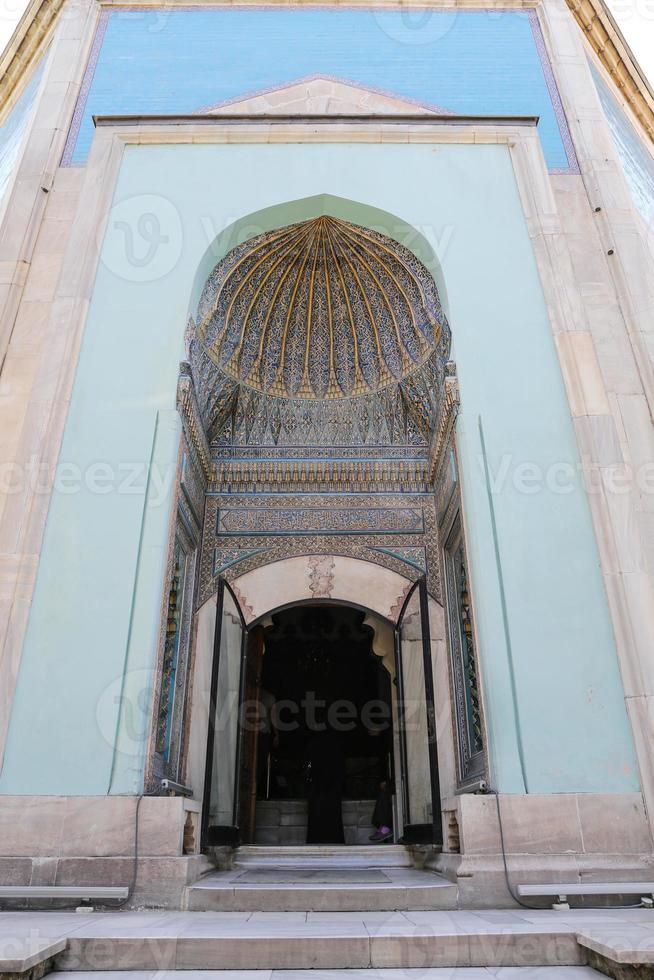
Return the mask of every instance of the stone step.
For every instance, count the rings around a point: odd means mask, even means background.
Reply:
[[[370,868],[410,868],[414,866],[410,849],[402,845],[385,844],[379,845],[363,845],[312,845],[268,846],[246,845],[237,849],[234,860],[235,865],[240,867],[303,868]]]
[[[192,980],[488,980],[497,979],[496,968],[476,967],[405,969],[399,971],[394,969],[321,970],[319,978],[314,971],[302,970],[258,970],[248,971],[247,975],[229,970],[195,970],[192,974]],[[602,976],[590,967],[578,966],[546,967],[513,968],[510,974],[502,974],[508,980],[541,980],[601,980]],[[181,976],[179,972],[174,970],[155,971],[130,971],[130,980],[187,980],[189,970]],[[57,974],[57,980],[117,980],[116,973],[107,971],[77,972],[62,971]]]
[[[194,911],[248,911],[301,912],[322,911],[327,912],[429,910],[445,910],[457,908],[457,886],[435,872],[391,867],[313,867],[291,868],[250,865],[237,866],[228,871],[214,872],[187,888],[187,909]]]
[[[565,920],[511,925],[468,921],[466,913],[367,914],[361,917],[340,914],[258,913],[248,915],[217,913],[131,913],[116,916],[96,915],[95,921],[70,929],[66,950],[56,957],[56,970],[80,971],[189,970],[236,970],[415,969],[518,966],[543,967],[581,966],[586,963],[586,950],[578,943],[575,927]]]
[[[271,980],[271,970],[350,970],[346,977],[295,974],[285,980],[381,980],[377,971],[396,970],[395,976],[381,974],[389,980],[431,980],[437,967],[446,971],[442,980],[452,980],[452,969],[486,967],[495,978],[518,980],[511,967],[548,969],[543,980],[568,977],[562,968],[588,966],[595,955],[601,973],[616,977],[651,977],[654,958],[654,921],[650,909],[573,910],[568,912],[516,909],[434,912],[367,912],[357,913],[133,911],[98,913],[11,912],[0,916],[0,957],[9,965],[23,967],[25,939],[67,944],[55,957],[55,971],[74,971],[74,980],[83,980],[79,973],[94,972],[93,980],[121,980],[107,976],[107,971],[153,971],[150,980],[164,980],[165,971],[266,971],[266,977],[233,976],[228,980]],[[528,980],[540,980],[540,973],[527,972]],[[466,972],[464,980],[478,980]],[[193,980],[188,973],[178,980]],[[578,976],[594,976],[588,971]]]
[[[8,942],[5,937],[0,938],[0,977],[16,980],[38,980],[53,969],[55,957],[65,949],[67,941],[63,938],[41,938],[33,931],[28,937],[17,937],[10,934]]]

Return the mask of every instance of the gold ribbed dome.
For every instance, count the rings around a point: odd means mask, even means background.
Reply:
[[[278,396],[320,399],[367,394],[399,381],[430,357],[445,322],[432,276],[412,253],[387,236],[333,217],[323,216],[255,237],[230,251],[212,271],[200,301],[198,338],[206,354],[226,375],[259,391]]]

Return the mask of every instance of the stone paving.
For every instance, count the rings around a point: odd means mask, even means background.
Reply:
[[[134,980],[147,980],[155,969],[159,980],[176,970],[185,970],[185,980],[194,972],[220,980],[260,980],[292,970],[295,980],[310,967],[310,980],[318,980],[317,970],[329,980],[359,977],[368,980],[379,973],[381,980],[397,980],[402,977],[430,980],[450,976],[464,980],[473,980],[489,976],[569,980],[599,976],[585,966],[591,945],[623,954],[631,962],[654,963],[654,912],[646,909],[622,910],[532,911],[520,910],[331,913],[327,912],[233,912],[125,911],[84,913],[66,912],[6,912],[0,914],[0,957],[9,958],[18,941],[26,939],[67,938],[67,949],[56,958],[59,971],[73,971],[77,980],[91,970],[97,980],[100,971],[106,980],[113,970],[135,974]],[[519,972],[505,972],[507,967],[523,967]]]

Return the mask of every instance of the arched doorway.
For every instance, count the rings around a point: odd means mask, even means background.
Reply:
[[[407,586],[394,623],[380,618],[376,630],[366,622],[366,611],[350,603],[313,600],[284,606],[247,623],[242,592],[219,579],[210,684],[203,800],[202,838],[204,846],[247,843],[268,836],[268,843],[361,843],[360,834],[350,827],[347,841],[342,818],[344,798],[354,801],[359,808],[376,801],[391,815],[380,822],[392,828],[395,841],[442,844],[441,793],[428,595],[424,576]],[[282,820],[265,835],[256,820],[276,809],[294,816],[293,826],[304,829],[282,839]],[[375,652],[375,633],[387,631],[381,654]],[[271,799],[286,802],[270,808],[262,804]]]
[[[263,618],[251,631],[247,652],[240,723],[242,747],[240,755],[238,821],[241,840],[245,843],[281,846],[293,844],[364,844],[371,833],[371,816],[378,794],[390,802],[396,765],[394,749],[392,682],[395,676],[394,664],[374,649],[376,629],[367,621],[366,612],[350,605],[324,602],[292,605]],[[384,826],[393,827],[392,815],[384,818]]]

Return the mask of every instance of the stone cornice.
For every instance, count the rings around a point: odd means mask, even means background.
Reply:
[[[428,493],[431,488],[427,476],[427,464],[425,460],[402,461],[282,460],[236,460],[215,462],[209,489],[211,493],[293,493],[310,491],[316,493]]]
[[[654,93],[625,40],[618,26],[603,0],[565,0],[603,66],[643,127],[650,140],[654,141]]]

